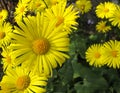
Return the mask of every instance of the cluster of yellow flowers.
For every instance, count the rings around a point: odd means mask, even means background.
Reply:
[[[57,68],[58,65],[61,66],[69,56],[68,54],[70,41],[69,36],[73,29],[77,29],[78,24],[76,20],[79,16],[79,13],[84,13],[88,12],[91,8],[91,2],[88,0],[79,0],[74,3],[76,4],[69,4],[67,0],[19,0],[19,1],[15,9],[14,16],[14,20],[16,24],[11,24],[13,23],[8,22],[7,17],[8,19],[8,11],[4,9],[0,11],[0,46],[2,49],[2,53],[0,54],[4,57],[2,59],[4,76],[3,76],[1,81],[0,84],[1,88],[0,93],[42,93],[47,92],[45,88],[47,84],[48,79],[53,76],[52,75],[52,70],[56,68]]]
[[[111,30],[112,30],[112,26],[118,26],[116,27],[120,28],[120,17],[119,19],[120,13],[120,6],[118,4],[111,2],[103,2],[105,3],[100,3],[96,8],[95,12],[96,12],[97,17],[101,19],[100,23],[99,21],[98,24],[96,25],[96,29],[98,32],[102,32],[105,33]]]
[[[89,61],[89,64],[96,67],[100,67],[106,65],[109,67],[118,68],[120,68],[120,41],[114,40],[110,40],[106,42],[103,43],[105,44],[94,44],[89,47],[86,52],[86,59],[88,63]],[[116,26],[119,30],[120,26],[120,7],[119,5],[112,2],[105,2],[98,4],[95,11],[98,18],[100,18],[101,21],[96,25],[96,30],[99,32],[105,33],[111,30],[112,30],[112,25],[113,27]]]

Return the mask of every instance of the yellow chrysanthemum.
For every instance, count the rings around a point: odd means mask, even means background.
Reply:
[[[9,69],[5,72],[7,73],[2,77],[1,85],[0,83],[1,89],[0,91],[3,91],[3,93],[5,92],[6,93],[45,93],[46,91],[45,86],[46,88],[47,82],[48,79],[43,75],[39,76],[32,72],[30,72],[26,69],[24,67],[24,69],[20,67],[15,67],[17,68]]]
[[[6,22],[2,24],[0,24],[0,48],[3,43],[7,43],[10,42],[11,38],[12,29],[12,25],[10,23],[6,23]]]
[[[116,26],[120,27],[120,6],[116,5],[116,10],[112,17],[108,20],[112,22],[110,23],[114,26]]]
[[[46,16],[49,22],[50,21],[58,19],[57,20],[56,27],[61,26],[59,25],[63,24],[63,29],[67,31],[67,33],[70,33],[72,31],[71,28],[76,29],[76,25],[78,24],[76,21],[76,20],[79,16],[78,15],[79,12],[75,10],[73,5],[69,5],[68,8],[66,4],[68,3],[64,2],[64,3],[60,3],[56,5],[55,5],[51,8],[50,9],[46,9],[45,17]]]
[[[11,56],[10,52],[11,54],[11,50],[9,49],[5,46],[3,47],[2,48],[2,54],[1,52],[2,57],[3,67],[3,71],[7,71],[5,70],[11,68],[15,65],[13,65],[13,61],[11,57]]]
[[[8,14],[7,10],[4,9],[0,11],[0,23],[1,23],[6,19],[7,19]]]
[[[27,14],[25,13],[29,10],[27,8],[28,4],[26,3],[19,2],[17,5],[17,6],[14,13],[15,17],[14,17],[16,22],[18,22],[22,20],[22,18]]]
[[[92,45],[87,49],[86,53],[86,57],[87,63],[88,61],[91,66],[100,67],[104,65],[104,62],[102,58],[102,54],[101,49],[102,51],[102,45],[100,44],[94,44]]]
[[[69,57],[66,53],[68,50],[69,52],[69,39],[67,34],[65,31],[61,31],[62,29],[61,27],[55,28],[56,22],[55,20],[49,21],[51,22],[45,21],[45,18],[42,14],[41,16],[38,12],[37,17],[32,17],[24,18],[24,22],[19,22],[19,27],[15,27],[15,31],[13,32],[16,33],[12,35],[12,38],[15,39],[15,44],[11,44],[10,47],[13,51],[12,56],[14,56],[16,60],[15,61],[17,65],[21,64],[21,63],[25,66],[27,66],[31,68],[33,66],[37,69],[39,73],[43,72],[47,74],[53,73],[52,72],[52,68],[56,68],[59,63],[60,67],[65,61],[66,58],[70,58]]]
[[[46,7],[46,5],[43,0],[31,0],[30,4],[28,5],[28,9],[31,11],[37,13],[35,12],[40,12],[44,11],[44,10]]]
[[[44,0],[45,4],[46,2],[47,7],[51,7],[55,5],[63,2],[67,2],[67,0]]]
[[[106,25],[107,21],[102,21],[98,22],[98,24],[96,26],[96,30],[99,32],[105,33],[109,31],[110,29],[111,31],[111,26]]]
[[[92,7],[91,1],[89,0],[78,0],[75,2],[76,6],[80,12],[81,13],[83,14],[89,12]]]
[[[115,68],[120,68],[120,42],[116,40],[111,40],[109,41],[104,43],[104,46],[102,50],[103,54],[103,58],[105,62],[106,65],[107,63],[107,66]]]
[[[116,10],[115,4],[111,2],[103,2],[105,3],[100,3],[96,8],[96,15],[100,18],[110,18],[115,12],[115,8]]]

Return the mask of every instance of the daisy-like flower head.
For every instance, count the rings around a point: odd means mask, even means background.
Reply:
[[[116,40],[111,40],[107,42],[105,42],[103,46],[104,46],[102,50],[103,54],[103,58],[105,62],[106,65],[107,63],[107,66],[115,68],[120,68],[120,42]]]
[[[75,2],[76,6],[80,12],[81,13],[83,14],[89,12],[92,7],[91,1],[89,0],[78,0]]]
[[[69,52],[69,39],[67,33],[64,31],[61,32],[62,28],[62,27],[55,28],[56,22],[56,20],[53,20],[49,22],[45,20],[45,18],[43,14],[40,15],[38,12],[36,17],[32,17],[24,18],[24,22],[19,22],[19,27],[15,27],[15,31],[13,32],[16,33],[12,35],[12,38],[15,39],[15,43],[11,44],[9,48],[10,48],[13,50],[12,55],[13,56],[15,57],[15,61],[17,65],[21,64],[21,63],[25,66],[27,66],[31,68],[34,64],[34,68],[36,68],[37,69],[39,73],[43,72],[47,74],[53,73],[52,72],[52,68],[56,68],[59,63],[60,67],[65,61],[66,58],[70,58],[69,57],[66,53],[68,50]]]
[[[25,3],[19,2],[17,5],[17,6],[14,13],[15,17],[15,21],[17,22],[21,21],[24,16],[25,16],[27,11],[29,10],[27,9],[28,3]]]
[[[28,9],[31,11],[37,13],[35,12],[40,12],[44,11],[44,10],[46,7],[46,5],[43,0],[32,0],[28,6]]]
[[[98,22],[98,24],[96,26],[96,30],[99,32],[105,33],[109,31],[110,29],[111,31],[111,26],[109,26],[105,23],[107,23],[107,21],[102,21]]]
[[[75,10],[73,5],[69,5],[67,8],[67,4],[66,6],[67,2],[63,2],[65,3],[60,3],[56,5],[55,5],[51,8],[50,9],[46,9],[45,17],[46,16],[49,22],[50,21],[58,19],[57,20],[56,27],[61,26],[59,25],[63,24],[63,30],[67,31],[67,33],[70,33],[72,31],[71,28],[76,29],[76,25],[78,25],[78,22],[77,24],[76,19],[79,17],[78,14],[80,12],[76,11],[76,8]]]
[[[112,17],[108,19],[110,20],[108,21],[111,21],[111,24],[114,26],[118,26],[120,29],[120,6],[116,5],[116,10]]]
[[[0,24],[0,48],[3,43],[7,43],[10,42],[11,38],[12,29],[12,25],[10,23],[6,23],[6,22],[2,24]]]
[[[7,10],[4,9],[0,11],[0,23],[1,23],[6,19],[7,19],[8,14]]]
[[[4,46],[3,48],[2,46],[2,50],[3,50],[1,54],[2,56],[3,67],[3,71],[7,71],[6,70],[13,67],[14,65],[13,66],[13,62],[10,52],[11,54],[11,50],[6,47],[8,46]]]
[[[2,80],[0,86],[1,86],[1,90],[0,91],[5,91],[2,93],[6,92],[4,93],[45,93],[46,91],[45,87],[47,84],[47,79],[48,81],[47,77],[46,77],[43,75],[39,76],[34,73],[29,71],[25,68],[19,67],[15,67],[17,68],[9,69],[7,70],[5,75],[2,77]]]
[[[51,7],[62,2],[67,2],[67,0],[44,0],[45,4],[46,2],[47,7]]]
[[[100,44],[94,44],[92,45],[87,49],[86,54],[86,59],[88,63],[89,61],[89,65],[97,67],[100,67],[104,65],[104,62],[102,58],[102,51],[101,53],[102,45]]]
[[[110,2],[103,2],[105,3],[101,3],[96,7],[96,11],[95,11],[97,16],[100,18],[110,18],[115,12],[116,7],[114,3]]]

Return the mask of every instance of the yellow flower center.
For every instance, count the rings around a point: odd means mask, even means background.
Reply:
[[[43,38],[41,39],[39,39],[35,40],[32,44],[34,45],[32,47],[34,52],[37,54],[41,54],[40,55],[47,53],[50,47],[50,45],[47,39]]]
[[[41,5],[41,3],[36,3],[36,7],[42,6]]]
[[[110,9],[106,8],[104,10],[105,13],[109,12],[109,10]]]
[[[20,9],[20,12],[23,13],[25,9],[25,7],[23,5]]]
[[[101,54],[98,52],[97,51],[94,55],[95,58],[100,58]]]
[[[118,51],[114,50],[112,52],[111,50],[111,54],[113,57],[117,57]]]
[[[20,90],[24,90],[25,89],[29,86],[30,82],[30,77],[26,75],[27,76],[22,76],[17,79],[16,84],[16,88]]]
[[[0,15],[0,19],[4,18],[2,17],[4,16]]]
[[[3,39],[5,36],[5,32],[2,32],[1,30],[0,35],[0,39]]]
[[[53,5],[57,4],[57,0],[51,0],[51,4]]]
[[[8,56],[6,58],[7,63],[10,64],[11,62],[11,58],[12,57]]]
[[[58,20],[56,24],[56,27],[63,23],[64,22],[64,18],[62,17],[57,17]]]
[[[85,9],[85,5],[81,5],[81,10],[84,10]]]

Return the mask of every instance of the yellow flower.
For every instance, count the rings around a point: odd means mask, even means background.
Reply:
[[[83,14],[89,12],[92,7],[91,1],[89,0],[78,0],[75,2],[76,6],[80,12],[81,13]]]
[[[43,14],[40,15],[38,12],[36,17],[32,17],[24,18],[24,22],[19,22],[19,27],[15,27],[14,33],[12,36],[13,39],[15,39],[15,45],[14,43],[10,45],[10,48],[13,49],[12,56],[16,57],[15,58],[15,64],[18,65],[22,63],[23,65],[31,68],[33,66],[39,73],[43,72],[47,74],[51,74],[52,72],[52,68],[56,68],[59,63],[60,67],[65,61],[66,58],[70,58],[69,57],[66,53],[68,50],[69,52],[69,39],[67,34],[65,31],[61,31],[62,29],[61,27],[55,28],[56,22],[56,20],[53,20],[49,22],[45,20],[45,18]]]
[[[10,23],[6,23],[6,22],[2,24],[0,24],[0,48],[3,43],[7,43],[10,42],[11,38],[12,29],[12,25]]]
[[[108,20],[112,22],[110,23],[114,26],[116,26],[120,27],[120,6],[116,5],[116,9],[114,14],[113,15],[113,16]]]
[[[79,16],[78,15],[79,12],[75,10],[73,5],[69,5],[67,8],[67,2],[63,2],[65,3],[60,3],[56,5],[55,5],[51,8],[50,9],[46,9],[45,17],[46,16],[49,22],[50,21],[58,19],[57,20],[56,27],[61,26],[59,25],[63,24],[63,30],[64,30],[68,33],[69,33],[73,30],[70,29],[76,29],[76,27],[78,24],[76,21],[76,20]]]
[[[86,54],[86,57],[87,63],[88,61],[91,66],[100,67],[104,65],[104,62],[102,58],[102,54],[101,49],[102,51],[102,45],[100,44],[94,44],[90,46],[87,50],[85,54]]]
[[[17,5],[16,9],[15,7],[15,12],[14,13],[15,17],[14,17],[16,22],[18,22],[22,20],[22,18],[27,14],[25,13],[29,10],[27,8],[28,4],[26,3],[19,2]]]
[[[115,4],[111,2],[103,2],[105,3],[101,3],[96,7],[96,11],[95,11],[97,16],[100,18],[110,18],[115,12],[115,8],[116,10]]]
[[[31,11],[37,13],[35,12],[40,12],[44,11],[44,10],[46,7],[45,3],[43,2],[45,1],[39,0],[32,0],[28,6],[28,9]]]
[[[4,93],[45,93],[46,91],[45,86],[46,88],[47,82],[48,79],[43,75],[39,76],[34,73],[29,71],[25,68],[19,67],[15,67],[17,68],[9,69],[7,70],[5,75],[2,77],[2,80],[0,86],[1,86],[1,90],[0,91],[5,91],[2,93],[6,92]]]
[[[102,50],[103,54],[103,58],[105,62],[106,65],[107,63],[107,66],[115,68],[120,68],[120,42],[116,40],[111,40],[107,42],[105,42],[103,46],[104,46]]]
[[[8,14],[7,10],[4,9],[0,11],[0,23],[1,23],[6,19],[7,19]]]
[[[47,7],[51,7],[55,5],[60,3],[67,2],[67,0],[44,0],[45,4],[46,2]]]
[[[111,31],[111,27],[107,25],[106,26],[107,21],[102,21],[98,22],[98,24],[96,26],[96,30],[99,32],[105,33],[109,31],[110,29]]]
[[[13,61],[11,55],[11,50],[6,47],[8,46],[4,46],[3,48],[2,46],[2,54],[1,52],[2,57],[3,67],[3,71],[7,71],[6,70],[13,67],[14,65],[13,66]]]

